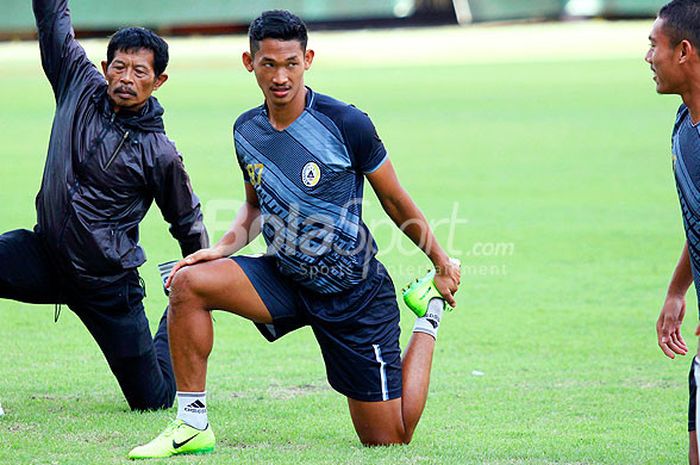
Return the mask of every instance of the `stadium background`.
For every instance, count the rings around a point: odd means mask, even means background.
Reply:
[[[459,310],[446,317],[438,344],[428,406],[411,447],[367,450],[358,445],[342,399],[327,386],[320,356],[310,331],[302,330],[273,345],[265,344],[250,325],[224,313],[216,315],[216,342],[210,365],[209,396],[219,444],[214,456],[152,463],[251,464],[655,464],[685,463],[685,418],[687,358],[672,362],[663,358],[655,343],[654,323],[683,238],[670,164],[669,137],[678,98],[655,96],[648,66],[643,61],[651,19],[663,1],[383,1],[108,1],[70,0],[74,21],[92,61],[103,59],[107,35],[120,25],[141,23],[171,36],[171,80],[157,95],[165,107],[168,132],[183,153],[214,239],[221,236],[242,199],[240,180],[232,155],[230,128],[237,114],[261,102],[258,88],[239,63],[246,23],[262,9],[285,6],[311,20],[316,61],[306,80],[315,89],[358,105],[373,117],[404,184],[430,219],[456,224],[453,247],[461,250],[465,268]],[[8,414],[0,418],[0,464],[122,464],[128,449],[161,430],[173,412],[129,413],[99,351],[76,317],[66,309],[56,325],[52,308],[0,301],[0,401]],[[41,72],[29,0],[4,0],[0,21],[0,117],[0,223],[2,231],[34,225],[33,198],[38,189],[53,110],[50,88]],[[425,270],[428,262],[389,226],[376,199],[368,192],[365,216],[398,287]],[[175,257],[178,249],[155,208],[143,223],[142,241],[150,260],[140,269],[148,284],[147,311],[153,325],[165,304],[154,264]],[[696,303],[691,291],[684,334],[693,347]],[[403,347],[413,319],[402,306]],[[436,229],[441,241],[450,242],[449,229],[443,224]]]
[[[122,25],[138,24],[164,30],[208,29],[219,32],[228,28],[234,30],[246,25],[260,11],[273,8],[286,8],[292,10],[310,22],[341,23],[388,19],[401,20],[405,23],[411,20],[429,22],[440,20],[445,22],[458,21],[463,23],[538,18],[560,18],[570,16],[642,17],[653,16],[664,2],[657,0],[409,0],[268,0],[253,2],[242,0],[149,1],[133,0],[114,1],[74,0],[70,5],[74,12],[76,30],[109,30]],[[3,13],[0,19],[0,31],[7,36],[18,35],[33,30],[34,25],[30,13],[30,2],[23,0],[3,0]]]

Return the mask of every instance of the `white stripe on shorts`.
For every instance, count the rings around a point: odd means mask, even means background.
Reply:
[[[699,409],[700,405],[698,397],[698,392],[700,391],[698,382],[700,382],[700,361],[697,356],[693,358],[694,370],[694,375],[696,387],[695,394],[695,399],[696,403],[695,410],[696,434],[696,441],[698,445],[699,456],[700,454],[700,438],[697,434],[698,419]]]
[[[380,374],[382,389],[382,400],[385,401],[389,399],[387,382],[386,375],[386,364],[382,359],[380,346],[377,344],[372,345],[375,353],[376,361],[380,363]]]

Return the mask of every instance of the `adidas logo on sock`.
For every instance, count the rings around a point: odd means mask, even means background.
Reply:
[[[437,328],[440,322],[440,317],[437,313],[431,312],[429,311],[425,316],[426,320],[429,321],[434,328]]]
[[[189,412],[197,414],[202,414],[206,413],[206,406],[198,399],[193,402],[185,407],[184,410],[187,412]]]

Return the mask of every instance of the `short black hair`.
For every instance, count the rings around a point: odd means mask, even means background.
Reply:
[[[160,76],[166,69],[169,61],[169,51],[168,44],[159,36],[152,31],[141,27],[127,27],[119,30],[111,36],[107,51],[107,61],[110,65],[117,51],[129,53],[144,49],[152,51],[154,56],[154,70],[156,77]]]
[[[259,50],[259,42],[265,39],[270,38],[286,41],[296,40],[300,42],[303,50],[306,50],[308,39],[307,27],[301,18],[287,10],[270,10],[264,12],[258,17],[251,22],[248,33],[251,53],[254,54]]]
[[[673,0],[661,8],[659,12],[658,17],[664,21],[664,30],[669,36],[672,46],[676,46],[683,40],[688,40],[700,53],[700,0]]]

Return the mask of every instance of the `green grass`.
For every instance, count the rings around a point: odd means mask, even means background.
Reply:
[[[663,358],[655,343],[654,323],[683,238],[670,161],[670,132],[678,99],[655,96],[648,69],[638,56],[615,60],[482,64],[463,64],[440,60],[426,67],[320,65],[307,75],[308,85],[359,106],[373,117],[403,182],[430,219],[448,218],[456,201],[460,218],[469,220],[456,228],[455,247],[469,252],[475,243],[513,243],[513,253],[500,256],[463,255],[465,267],[459,310],[445,318],[437,348],[429,402],[413,443],[407,447],[364,449],[357,442],[343,398],[327,387],[321,356],[310,330],[302,330],[270,345],[249,324],[231,315],[217,314],[216,340],[208,377],[210,417],[218,437],[217,451],[212,456],[171,460],[166,463],[241,464],[683,464],[687,439],[685,420],[688,358],[673,363]],[[52,323],[52,308],[1,301],[0,306],[0,399],[8,414],[0,419],[0,464],[124,464],[126,451],[162,430],[174,412],[130,413],[97,347],[75,316],[66,310],[58,324]],[[167,133],[178,143],[217,239],[233,211],[212,211],[242,199],[242,183],[232,152],[231,125],[237,114],[261,101],[255,82],[229,55],[216,60],[177,64],[159,97],[166,108]],[[53,107],[49,88],[38,68],[37,61],[4,64],[0,70],[0,223],[5,230],[34,225],[33,199],[39,185]],[[149,283],[146,304],[153,324],[165,305],[154,264],[177,255],[177,247],[156,209],[143,224],[142,240],[150,259],[141,271]],[[418,254],[402,255],[395,247],[381,255],[399,286],[428,262]],[[365,221],[375,224],[384,217],[370,192]],[[386,250],[394,235],[388,226],[376,227],[377,243]],[[693,340],[695,298],[690,298],[686,338]],[[404,308],[402,345],[408,337],[413,319]],[[437,232],[446,241],[447,228]]]

